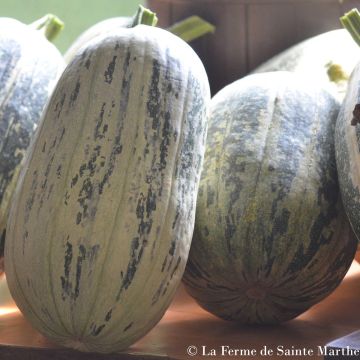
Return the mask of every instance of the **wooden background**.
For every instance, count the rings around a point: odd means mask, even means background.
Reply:
[[[190,15],[199,15],[216,26],[216,31],[214,35],[209,35],[192,43],[192,45],[202,60],[208,73],[213,94],[226,85],[240,78],[260,64],[281,51],[302,40],[321,33],[341,27],[339,17],[352,8],[360,6],[360,0],[147,0],[147,5],[159,16],[159,25],[165,27]]]

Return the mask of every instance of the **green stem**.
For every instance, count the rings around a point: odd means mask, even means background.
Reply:
[[[131,27],[134,27],[141,24],[151,26],[156,26],[158,19],[155,13],[141,5],[139,5],[138,9],[133,19],[133,21]]]
[[[216,28],[211,24],[198,16],[191,16],[181,21],[174,24],[170,27],[167,30],[176,35],[185,41],[189,42],[198,38],[208,33],[214,33]]]
[[[356,43],[360,46],[360,14],[358,10],[356,9],[352,9],[352,10],[344,14],[340,19],[341,22],[344,27],[350,34]]]
[[[41,31],[44,35],[49,41],[53,41],[56,37],[62,30],[64,26],[64,23],[56,16],[52,14],[48,14],[43,17],[28,25],[32,28],[36,30]]]

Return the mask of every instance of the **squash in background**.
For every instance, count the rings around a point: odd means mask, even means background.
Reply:
[[[251,73],[256,73],[274,71],[292,71],[308,78],[312,81],[317,81],[328,84],[329,88],[340,101],[345,95],[347,83],[349,77],[357,62],[360,57],[360,49],[345,29],[337,29],[316,36],[303,41],[278,54],[255,69]]]
[[[48,40],[56,36],[62,27],[62,23],[52,15],[48,15],[31,25],[26,25],[14,19],[8,18],[0,18],[0,163],[0,234],[1,238],[0,255],[2,260],[4,245],[7,216],[23,158],[40,118],[43,109],[65,65],[62,55]],[[1,261],[0,272],[4,269]]]

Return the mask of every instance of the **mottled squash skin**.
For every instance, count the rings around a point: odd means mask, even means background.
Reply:
[[[341,282],[354,257],[357,242],[350,228],[340,200],[335,161],[333,133],[339,105],[330,94],[308,81],[303,82],[293,74],[283,72],[249,75],[224,88],[212,100],[206,151],[198,198],[194,236],[184,277],[184,282],[188,291],[203,308],[222,318],[248,324],[277,323],[294,318],[325,297]]]
[[[2,262],[7,218],[13,193],[15,188],[23,157],[39,122],[42,111],[55,85],[58,78],[65,66],[63,58],[59,51],[45,37],[42,33],[14,19],[8,18],[0,18],[0,146],[0,257]]]
[[[189,45],[167,31],[139,24],[135,28],[115,31],[88,44],[67,66],[49,102],[20,179],[10,215],[5,251],[6,274],[10,290],[19,308],[35,328],[51,339],[65,346],[84,351],[113,352],[123,350],[141,337],[158,322],[169,305],[181,280],[187,259],[194,227],[195,205],[204,153],[210,92],[207,76],[201,61]]]

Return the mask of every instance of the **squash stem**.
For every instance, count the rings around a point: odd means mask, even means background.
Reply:
[[[62,30],[64,27],[64,23],[56,16],[52,14],[48,14],[43,17],[38,20],[37,20],[29,25],[32,28],[42,32],[46,38],[50,41],[53,41]]]
[[[190,42],[208,33],[214,33],[216,28],[211,24],[198,16],[191,16],[181,21],[174,24],[170,27],[167,30],[176,35],[185,41]]]
[[[353,9],[343,15],[340,19],[341,22],[344,27],[350,34],[356,43],[360,46],[360,14],[358,10],[357,9]]]
[[[141,24],[151,26],[156,26],[158,19],[155,13],[141,5],[139,5],[138,9],[133,19],[131,27],[134,27]]]

